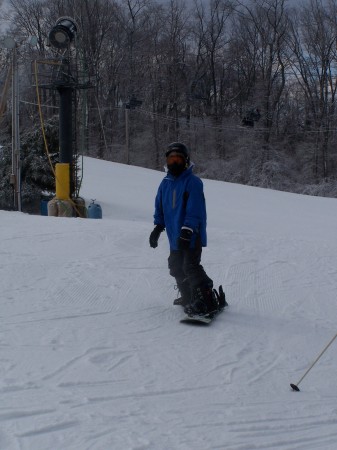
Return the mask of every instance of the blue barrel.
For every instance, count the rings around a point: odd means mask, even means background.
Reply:
[[[91,204],[88,207],[88,218],[93,219],[102,219],[102,209],[100,205],[95,203],[94,199]]]
[[[46,196],[42,195],[41,197],[40,204],[40,214],[43,216],[48,216],[48,205],[49,201],[54,197],[50,196]]]
[[[48,216],[48,201],[50,200],[46,200],[44,199],[40,201],[40,214],[43,216]]]

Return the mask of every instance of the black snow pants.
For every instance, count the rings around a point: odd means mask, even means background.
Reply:
[[[168,265],[170,273],[176,280],[178,288],[183,296],[191,295],[195,289],[200,286],[207,286],[211,288],[213,287],[213,281],[209,278],[200,262],[201,262],[202,247],[199,244],[196,248],[185,250],[171,250],[168,260]]]

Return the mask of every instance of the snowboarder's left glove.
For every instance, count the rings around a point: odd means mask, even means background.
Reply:
[[[156,248],[158,245],[158,241],[161,233],[165,228],[161,225],[156,225],[152,232],[151,233],[149,239],[150,247],[152,248]]]
[[[189,249],[192,236],[193,232],[193,230],[187,227],[182,227],[181,230],[180,236],[178,240],[178,249],[181,250],[185,250]]]

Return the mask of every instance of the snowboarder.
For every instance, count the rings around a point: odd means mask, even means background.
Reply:
[[[206,221],[206,208],[202,180],[193,173],[193,165],[190,161],[190,152],[184,143],[174,142],[167,147],[166,155],[166,166],[167,174],[160,184],[155,200],[154,228],[150,235],[149,241],[151,248],[156,248],[161,233],[166,229],[170,247],[170,252],[168,260],[169,274],[174,277],[178,288],[181,294],[181,303],[187,314],[213,314],[219,310],[219,297],[213,289],[213,282],[206,273],[201,264],[202,247],[207,246]]]

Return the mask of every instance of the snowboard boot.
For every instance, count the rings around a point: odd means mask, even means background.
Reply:
[[[181,282],[177,282],[177,287],[181,295],[181,296],[174,300],[174,305],[180,305],[184,307],[184,308],[191,304],[191,290],[189,284],[186,279]]]
[[[217,298],[213,290],[213,286],[210,282],[196,287],[193,292],[192,300],[192,304],[184,311],[188,314],[192,314],[205,315],[207,314],[212,315],[216,314],[219,310],[219,306]]]

